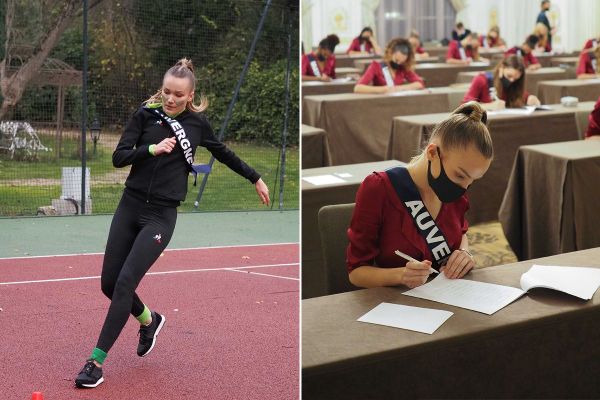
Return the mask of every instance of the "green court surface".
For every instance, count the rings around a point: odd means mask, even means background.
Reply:
[[[279,243],[299,242],[299,210],[290,211],[275,211],[179,213],[175,233],[167,249]],[[113,215],[105,215],[50,217],[33,217],[0,219],[0,257],[20,257],[63,254],[100,253],[104,252],[109,228]]]

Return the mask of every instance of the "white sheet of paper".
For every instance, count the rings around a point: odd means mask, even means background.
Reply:
[[[431,93],[431,91],[426,89],[417,89],[413,90],[406,90],[396,91],[389,94],[389,95],[394,96],[401,96],[420,95],[430,93]]]
[[[305,177],[302,179],[316,186],[331,184],[339,183],[343,183],[346,182],[342,179],[336,176],[332,175],[317,175],[319,176]]]
[[[333,175],[335,175],[341,178],[348,178],[352,177],[352,174],[348,173],[336,173]]]
[[[416,307],[407,306],[389,303],[381,303],[370,311],[360,317],[357,321],[387,326],[425,333],[432,334],[449,318],[454,314],[448,311]]]
[[[352,81],[352,77],[348,76],[347,77],[332,79],[331,82],[336,82],[341,83],[348,82]]]
[[[509,108],[498,110],[487,111],[488,116],[495,115],[530,115],[535,111],[535,107],[531,106],[527,106],[524,108]]]
[[[491,64],[489,62],[481,61],[473,61],[469,64],[472,66],[487,66]]]
[[[429,300],[451,305],[475,311],[490,315],[503,308],[517,299],[522,296],[525,292],[520,289],[512,287],[480,282],[461,279],[448,279],[442,272],[438,276],[428,283],[403,293],[405,295]]]
[[[537,287],[547,288],[561,291],[585,300],[590,300],[596,291],[600,286],[600,269],[580,267],[572,267],[550,266],[533,265],[529,270],[521,276],[521,287],[526,291],[532,288]]]

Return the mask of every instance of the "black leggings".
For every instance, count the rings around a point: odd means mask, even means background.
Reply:
[[[177,217],[177,209],[173,207],[167,207],[150,204],[135,198],[125,192],[114,215],[110,229],[102,268],[101,283],[102,292],[112,300],[103,326],[96,347],[107,353],[113,345],[124,327],[130,314],[137,317],[144,311],[144,304],[135,291],[141,280],[166,247],[172,237]]]

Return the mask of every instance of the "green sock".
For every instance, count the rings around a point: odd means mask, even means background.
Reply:
[[[151,312],[149,308],[145,305],[144,304],[144,309],[142,313],[138,316],[136,318],[140,323],[141,324],[143,325],[145,321],[149,320],[151,317]]]
[[[90,358],[93,360],[97,361],[99,364],[103,364],[106,357],[107,357],[107,353],[102,350],[98,348],[94,348],[94,349]]]

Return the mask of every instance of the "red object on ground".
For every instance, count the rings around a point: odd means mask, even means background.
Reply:
[[[43,394],[40,392],[34,392],[32,395],[32,400],[43,400]]]

